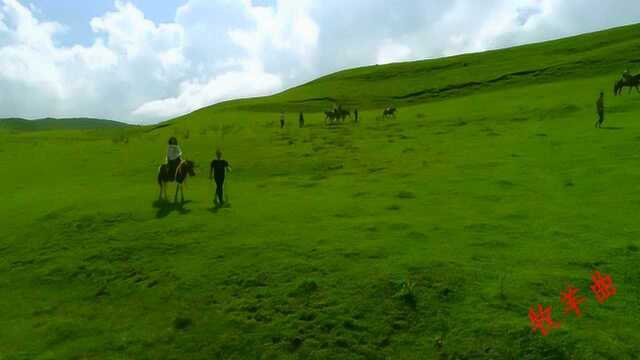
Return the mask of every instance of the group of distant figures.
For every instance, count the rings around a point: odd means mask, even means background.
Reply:
[[[359,123],[359,114],[358,109],[353,109],[353,115],[350,110],[342,108],[342,105],[336,105],[332,110],[324,111],[325,117],[325,123],[330,124],[343,122],[347,119],[353,119],[354,123]],[[397,108],[391,106],[384,109],[382,116],[383,119],[394,118],[397,112]],[[286,124],[285,117],[285,113],[284,111],[280,113],[280,128],[285,128]],[[303,128],[305,124],[304,115],[301,111],[298,118],[299,127]]]
[[[280,128],[285,128],[285,115],[284,111],[280,113]],[[302,128],[304,127],[305,122],[304,118],[304,114],[301,112],[300,111],[299,118],[299,127]]]
[[[326,123],[343,122],[348,118],[352,118],[350,111],[341,107],[341,105],[339,105],[333,109],[328,111],[324,111]],[[391,106],[384,109],[382,116],[383,119],[394,118],[397,111],[395,107]],[[359,117],[358,109],[355,109],[353,119],[355,123],[358,123]]]

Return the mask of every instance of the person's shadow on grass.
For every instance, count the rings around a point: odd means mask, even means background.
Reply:
[[[173,212],[177,212],[182,215],[186,215],[192,211],[184,206],[192,202],[193,201],[187,200],[182,203],[178,203],[168,202],[164,200],[157,200],[152,203],[153,207],[157,209],[156,216],[158,219],[167,217],[169,215]]]
[[[621,127],[617,127],[606,126],[602,127],[601,128],[601,129],[608,130],[622,130],[625,128]]]
[[[225,202],[225,203],[221,205],[216,203],[211,207],[207,210],[210,212],[214,214],[217,214],[221,209],[226,208],[230,208],[231,206],[232,205],[228,202]]]

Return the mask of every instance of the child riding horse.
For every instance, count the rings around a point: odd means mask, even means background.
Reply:
[[[184,198],[182,186],[188,175],[195,176],[195,172],[193,170],[193,162],[182,160],[182,152],[175,137],[171,137],[168,143],[166,163],[160,167],[158,175],[158,182],[160,186],[160,199],[163,199],[163,193],[165,201],[167,199],[166,190],[166,183],[168,182],[177,181],[176,193],[174,197],[174,202],[177,202],[178,191],[180,191],[182,198],[182,202],[184,202]]]

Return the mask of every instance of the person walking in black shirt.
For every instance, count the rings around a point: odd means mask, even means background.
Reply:
[[[596,103],[596,108],[598,116],[598,119],[595,124],[596,128],[601,128],[604,121],[604,94],[602,91]]]
[[[228,162],[222,159],[222,153],[219,149],[216,152],[216,159],[211,162],[210,174],[209,178],[210,180],[214,179],[216,184],[216,196],[213,201],[220,207],[224,202],[223,191],[223,187],[225,176],[227,171],[231,172],[231,168]]]
[[[302,112],[300,112],[299,119],[299,127],[302,128],[304,127],[304,116]]]

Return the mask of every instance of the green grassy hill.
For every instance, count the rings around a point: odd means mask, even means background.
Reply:
[[[0,359],[634,359],[640,351],[640,269],[640,227],[635,214],[640,213],[640,94],[612,97],[612,85],[626,66],[634,70],[640,48],[640,26],[636,25],[547,43],[443,59],[347,70],[271,97],[233,101],[210,107],[156,126],[37,132],[0,132],[0,186],[4,189],[0,233]],[[185,185],[186,204],[180,207],[157,201],[156,173],[170,136],[177,136],[187,158],[196,161],[198,174]],[[213,187],[207,180],[208,164],[219,146],[233,167],[226,186],[230,207],[213,208]],[[527,311],[538,304],[552,307],[552,317],[562,325],[545,337],[532,333]],[[321,112],[334,101],[361,109],[361,122],[326,126]],[[601,305],[589,289],[594,268],[611,276],[619,292]],[[571,284],[585,297],[582,316],[564,315],[560,295]],[[594,129],[596,97],[605,89],[606,120],[604,129]],[[400,108],[395,120],[380,120],[381,108],[391,103]],[[279,130],[278,113],[287,109],[287,127]],[[297,111],[305,111],[306,127],[297,128]]]
[[[255,111],[272,111],[281,108],[291,111],[320,111],[331,107],[335,103],[358,106],[367,109],[375,109],[393,104],[399,106],[415,104],[492,91],[496,91],[534,84],[543,84],[562,80],[586,78],[621,72],[626,67],[639,70],[640,58],[638,54],[640,29],[635,25],[553,41],[516,47],[504,50],[490,51],[431,60],[400,63],[381,66],[371,66],[347,70],[323,77],[302,86],[291,89],[275,96],[245,100],[232,101],[201,110],[205,112],[221,108],[234,108]],[[607,84],[606,91],[614,85]]]
[[[110,120],[87,118],[68,118],[64,119],[48,118],[29,120],[21,118],[5,118],[0,120],[0,129],[4,129],[18,131],[35,131],[58,130],[81,130],[123,127],[128,126],[127,124]]]

